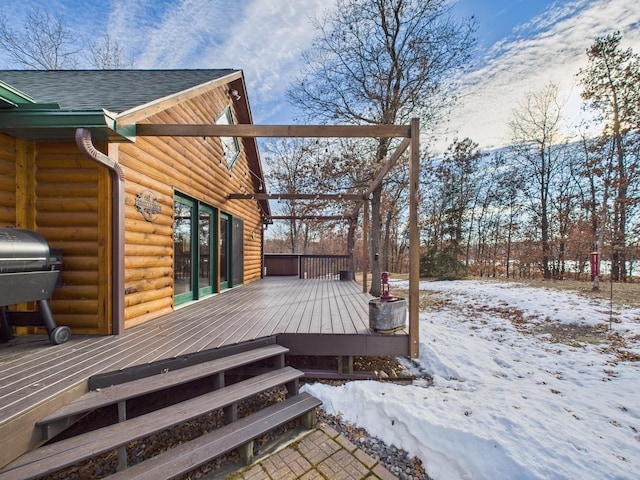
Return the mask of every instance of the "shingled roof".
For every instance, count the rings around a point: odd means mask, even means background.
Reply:
[[[73,111],[100,111],[104,109],[118,113],[226,76],[238,71],[232,69],[204,69],[200,70],[53,70],[45,71],[23,70],[0,70],[0,80],[26,94],[38,103],[47,104],[58,104],[62,110]]]

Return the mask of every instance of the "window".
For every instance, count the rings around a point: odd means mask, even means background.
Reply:
[[[240,153],[238,140],[237,137],[219,137],[222,145],[224,156],[227,162],[228,168],[231,169]],[[216,119],[216,125],[233,125],[233,116],[229,105]]]

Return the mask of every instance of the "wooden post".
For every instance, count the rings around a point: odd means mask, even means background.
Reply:
[[[127,449],[125,444],[117,448],[118,465],[117,470],[121,471],[127,468]],[[117,405],[118,409],[118,422],[123,422],[127,420],[126,407],[126,401],[119,401]]]
[[[368,199],[365,199],[363,207],[363,264],[363,277],[362,281],[363,289],[363,293],[368,293],[368,284],[367,279],[369,263],[368,239],[369,223],[369,203]]]
[[[411,358],[418,358],[419,354],[419,270],[420,238],[418,224],[418,201],[420,169],[420,163],[419,120],[415,117],[411,122],[410,180],[409,223],[409,267],[410,271],[409,282],[409,328],[410,354]]]

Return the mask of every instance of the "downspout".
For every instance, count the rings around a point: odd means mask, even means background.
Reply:
[[[113,277],[112,292],[112,307],[113,311],[112,328],[112,334],[117,335],[124,333],[124,211],[124,172],[118,163],[97,149],[92,142],[90,129],[77,128],[75,136],[76,143],[82,154],[101,165],[107,167],[113,180],[112,201],[112,273]]]

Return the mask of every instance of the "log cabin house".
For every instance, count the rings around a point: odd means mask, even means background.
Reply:
[[[354,282],[263,279],[263,226],[271,217],[256,137],[404,137],[374,183],[379,182],[410,145],[412,166],[411,197],[417,199],[419,135],[417,119],[408,126],[359,127],[253,126],[242,71],[241,70],[0,71],[0,226],[38,231],[51,248],[62,252],[62,284],[49,300],[56,322],[72,329],[71,341],[48,350],[41,341],[19,342],[41,331],[33,327],[16,327],[16,341],[0,352],[0,478],[33,478],[117,448],[119,469],[126,467],[126,446],[131,441],[221,407],[230,423],[237,421],[237,404],[243,397],[225,382],[225,370],[255,366],[272,362],[273,371],[245,380],[251,395],[282,384],[292,396],[267,414],[275,426],[307,413],[319,404],[296,390],[302,372],[284,365],[285,354],[337,356],[340,370],[355,355],[418,355],[418,255],[417,200],[410,203],[412,271],[410,275],[408,328],[390,334],[371,331],[365,320],[370,296]],[[136,390],[138,397],[207,378],[215,391],[187,401],[177,412],[168,407],[128,421],[126,404]],[[118,432],[117,436],[92,432],[41,448],[37,448],[95,409],[108,404],[118,408],[118,424],[104,427]],[[264,416],[253,422],[249,417],[239,439],[233,427],[213,434],[210,442],[230,447],[246,445],[263,432]],[[196,459],[188,442],[181,451],[151,459],[165,476],[181,473],[166,470],[179,455],[191,468],[220,453],[214,449],[199,449],[207,455]],[[367,210],[370,190],[355,196]],[[137,478],[136,468],[124,470],[124,478]],[[365,212],[363,230],[366,239],[368,216]]]
[[[255,138],[130,138],[111,129],[107,123],[116,116],[131,122],[209,124],[252,123],[242,71],[232,70],[208,70],[136,71],[116,70],[112,71],[2,71],[0,79],[0,226],[37,230],[53,248],[63,250],[63,286],[55,291],[51,304],[57,323],[69,326],[74,334],[116,334],[170,312],[177,306],[261,278],[262,226],[269,213],[269,202],[226,202],[229,193],[258,193],[265,185]]]

